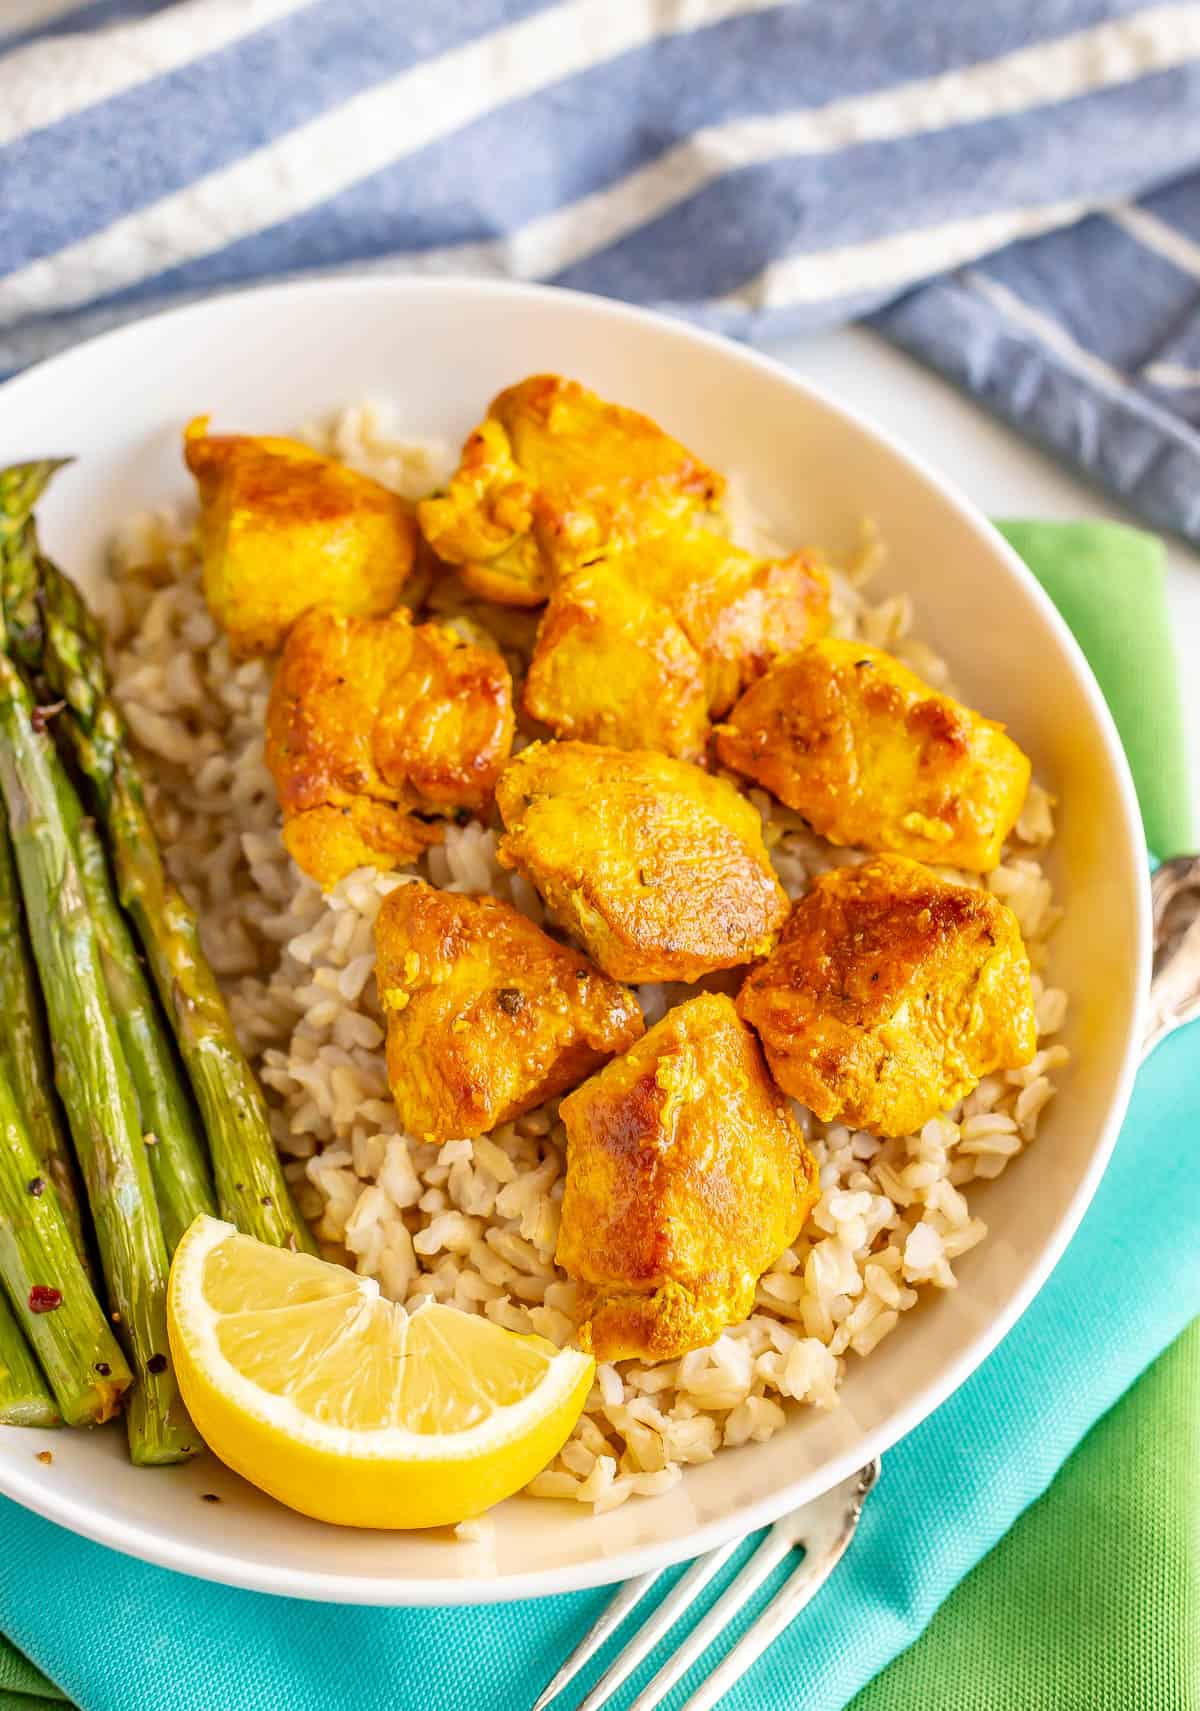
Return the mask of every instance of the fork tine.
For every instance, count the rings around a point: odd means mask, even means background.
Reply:
[[[652,1711],[726,1626],[728,1622],[793,1548],[793,1538],[783,1525],[778,1523],[769,1530],[758,1548],[719,1600],[633,1702],[628,1711]]]
[[[668,1597],[664,1599],[606,1670],[576,1711],[595,1711],[608,1700],[653,1649],[663,1635],[686,1610],[706,1584],[717,1574],[742,1542],[736,1538],[727,1544],[696,1559]]]
[[[814,1537],[803,1560],[785,1582],[765,1610],[683,1706],[681,1711],[712,1711],[732,1685],[741,1678],[809,1602],[836,1567],[854,1535],[862,1504],[878,1472],[878,1461],[860,1472],[853,1500],[834,1535],[824,1538]]]
[[[547,1684],[533,1706],[531,1711],[543,1711],[563,1690],[620,1625],[662,1573],[658,1570],[642,1573],[624,1584],[586,1635]]]

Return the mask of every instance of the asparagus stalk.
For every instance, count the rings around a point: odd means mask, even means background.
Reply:
[[[124,721],[112,695],[100,636],[91,614],[72,582],[38,553],[29,509],[58,464],[47,461],[0,470],[0,563],[3,567],[3,602],[26,669],[42,673],[68,705],[61,726],[93,790],[121,902],[133,920],[199,1106],[209,1144],[221,1213],[240,1229],[272,1244],[317,1251],[310,1230],[293,1203],[274,1145],[260,1088],[240,1047],[223,996],[201,948],[195,914],[166,874]]]
[[[71,459],[40,459],[0,469],[0,568],[3,574],[5,645],[13,659],[35,672],[40,658],[42,630],[39,590],[36,573],[37,538],[33,507],[54,474]]]
[[[0,1273],[13,1309],[49,1381],[63,1419],[72,1425],[99,1423],[113,1416],[132,1381],[131,1371],[97,1301],[56,1197],[38,1189],[43,1180],[8,1077],[0,1073]]]
[[[131,1455],[139,1465],[181,1460],[200,1449],[199,1439],[183,1407],[168,1356],[165,1296],[168,1261],[143,1142],[133,1081],[122,1056],[104,980],[99,948],[70,839],[59,808],[58,757],[37,720],[29,688],[6,651],[0,651],[0,776],[34,954],[49,1019],[58,1084],[85,1181],[113,1315],[133,1356],[137,1380],[126,1411]]]
[[[51,1427],[61,1424],[61,1417],[43,1377],[6,1299],[0,1295],[0,1425]]]
[[[293,1202],[272,1138],[264,1098],[237,1038],[224,998],[200,945],[196,915],[166,873],[123,718],[113,697],[96,624],[73,583],[55,566],[41,556],[37,560],[44,627],[42,669],[54,693],[67,703],[61,719],[82,772],[90,780],[107,839],[121,901],[132,917],[203,1115],[222,1215],[245,1232],[271,1244],[317,1251],[311,1233]]]
[[[217,1213],[203,1145],[194,1114],[192,1101],[155,998],[149,986],[129,928],[114,894],[104,847],[92,821],[84,816],[77,796],[62,768],[57,768],[61,813],[73,843],[85,897],[96,933],[107,992],[112,1007],[120,1046],[133,1081],[167,1255],[171,1255],[196,1215]]]
[[[29,953],[11,844],[3,811],[0,806],[0,1016],[4,1020],[0,1038],[0,1067],[11,1083],[18,1107],[43,1173],[52,1185],[77,1248],[88,1270],[91,1264],[85,1238],[77,1173],[54,1088],[50,1054],[36,973]]]

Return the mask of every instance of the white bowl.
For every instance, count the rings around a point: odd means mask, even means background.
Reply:
[[[188,417],[207,410],[220,430],[281,431],[368,395],[397,401],[403,431],[458,442],[499,388],[532,371],[558,370],[649,413],[720,470],[742,472],[750,498],[786,540],[848,546],[864,513],[876,519],[891,550],[883,584],[916,597],[919,632],[948,657],[966,698],[1009,724],[1060,802],[1052,871],[1068,912],[1054,942],[1053,978],[1072,994],[1072,1062],[1032,1151],[998,1180],[972,1188],[972,1204],[990,1225],[989,1239],[957,1263],[960,1286],[917,1307],[867,1361],[853,1360],[835,1411],[801,1411],[768,1443],[730,1451],[688,1472],[674,1492],[594,1518],[581,1506],[516,1499],[499,1508],[489,1543],[464,1546],[444,1534],[384,1534],[333,1529],[283,1510],[208,1458],[184,1468],[149,1472],[128,1465],[121,1429],[51,1435],[53,1466],[35,1461],[40,1434],[0,1429],[0,1491],[86,1537],[169,1567],[257,1590],[363,1604],[458,1603],[536,1595],[602,1583],[694,1554],[819,1494],[909,1431],[971,1373],[1029,1304],[1077,1225],[1105,1165],[1131,1090],[1149,956],[1148,903],[1141,824],[1124,755],[1097,686],[1067,629],[1015,554],[963,498],[894,441],[768,361],[716,338],[614,303],[549,289],[458,281],[341,280],[266,289],[184,308],[100,338],[17,378],[1,390],[0,461],[74,453],[79,463],[57,479],[41,511],[46,547],[85,584],[102,573],[106,540],[128,511],[189,495],[179,436]]]

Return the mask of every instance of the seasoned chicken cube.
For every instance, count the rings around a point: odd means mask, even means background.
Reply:
[[[611,1056],[629,1047],[644,1032],[641,1013],[633,994],[606,977],[580,953],[553,940],[509,904],[495,897],[452,894],[418,881],[398,886],[384,901],[376,923],[377,982],[387,1021],[387,1073],[403,1127],[415,1136],[439,1140],[478,1136],[576,1085]]]
[[[443,841],[443,828],[387,803],[363,796],[341,806],[327,804],[285,815],[281,841],[299,868],[326,890],[360,866],[371,866],[383,871],[414,864],[428,848]]]
[[[770,949],[789,906],[766,854],[758,812],[729,783],[663,754],[568,742],[533,744],[510,762],[497,784],[496,801],[507,830],[497,850],[501,865],[517,869],[538,888],[555,920],[573,934],[612,978],[631,982],[692,981],[711,971],[751,961]]]
[[[376,615],[393,608],[413,566],[419,537],[411,505],[375,481],[284,437],[210,436],[205,416],[190,422],[185,434],[185,459],[198,485],[204,593],[213,616],[227,633],[235,659],[276,652],[293,622],[311,606],[324,602],[346,615]]]
[[[1028,1064],[1037,1047],[1029,962],[1013,912],[985,890],[944,882],[922,865],[904,858],[881,855],[860,865],[823,873],[793,911],[777,950],[745,981],[737,1002],[739,1014],[757,1031],[778,1084],[825,1121],[834,1120],[884,1136],[907,1135],[957,1103],[987,1074]]]
[[[290,631],[277,670],[268,707],[266,754],[285,819],[285,841],[296,860],[326,886],[360,863],[349,859],[357,842],[379,868],[413,859],[405,839],[418,850],[433,839],[407,818],[414,812],[440,814],[489,809],[496,778],[510,751],[514,725],[509,672],[499,653],[463,641],[440,625],[415,626],[404,608],[380,618],[347,617],[320,606],[305,613]],[[324,811],[289,837],[298,816]],[[329,809],[340,810],[347,824],[339,829]]]
[[[620,560],[628,578],[669,609],[703,660],[710,712],[716,718],[727,712],[741,692],[779,658],[791,653],[829,629],[830,591],[828,576],[816,554],[801,551],[779,559],[760,559],[705,528],[667,531],[630,549]]]
[[[719,756],[726,765],[763,785],[830,841],[982,872],[997,866],[1003,844],[1020,815],[1030,780],[1030,761],[999,725],[936,691],[885,651],[852,641],[828,639],[814,643],[774,667],[745,693],[716,737]]]
[[[500,603],[535,605],[546,599],[559,573],[649,536],[714,505],[723,490],[724,481],[644,415],[603,400],[574,381],[548,374],[532,376],[497,395],[485,419],[465,443],[459,468],[445,492],[420,503],[417,515],[426,538],[439,558],[460,566],[463,580],[477,592]]]
[[[579,1344],[602,1360],[667,1360],[712,1342],[726,1326],[744,1320],[753,1308],[757,1280],[794,1241],[819,1193],[817,1169],[785,1100],[771,1081],[752,1033],[740,1023],[729,997],[704,993],[671,1010],[641,1041],[569,1096],[560,1107],[568,1138],[567,1165],[556,1260],[578,1282]]]
[[[629,748],[650,748],[691,761],[705,758],[709,728],[705,680],[699,656],[669,611],[604,563],[564,576],[546,607],[523,691],[526,712],[551,727],[558,736]]]

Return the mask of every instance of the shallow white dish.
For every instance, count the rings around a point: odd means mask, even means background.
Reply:
[[[283,431],[368,395],[396,401],[403,433],[458,442],[499,387],[538,369],[565,372],[656,417],[708,462],[744,477],[748,496],[783,539],[848,547],[865,512],[877,520],[891,552],[880,584],[915,596],[918,632],[948,658],[965,698],[1008,723],[1060,801],[1051,870],[1068,914],[1054,941],[1053,979],[1072,994],[1072,1061],[1030,1156],[971,1195],[990,1237],[956,1264],[961,1287],[921,1304],[867,1362],[853,1361],[834,1412],[800,1411],[778,1436],[690,1470],[674,1492],[594,1518],[581,1506],[516,1499],[498,1509],[487,1543],[459,1544],[447,1534],[381,1534],[333,1529],[284,1511],[207,1457],[184,1468],[147,1472],[128,1465],[122,1431],[42,1434],[0,1428],[0,1492],[96,1541],[174,1569],[262,1591],[363,1604],[467,1603],[572,1590],[678,1560],[762,1524],[828,1488],[912,1428],[970,1374],[1033,1298],[1079,1221],[1108,1158],[1132,1085],[1149,957],[1149,916],[1142,833],[1131,781],[1113,725],[1085,661],[1053,608],[1008,546],[955,490],[892,440],[771,363],[736,346],[618,304],[544,288],[452,281],[341,280],[268,289],[189,307],[107,335],[0,388],[0,464],[35,455],[77,455],[40,510],[47,549],[85,583],[103,573],[105,541],[130,510],[190,494],[179,451],[182,423],[207,410],[218,430]],[[55,1450],[52,1467],[34,1459],[44,1445]]]

